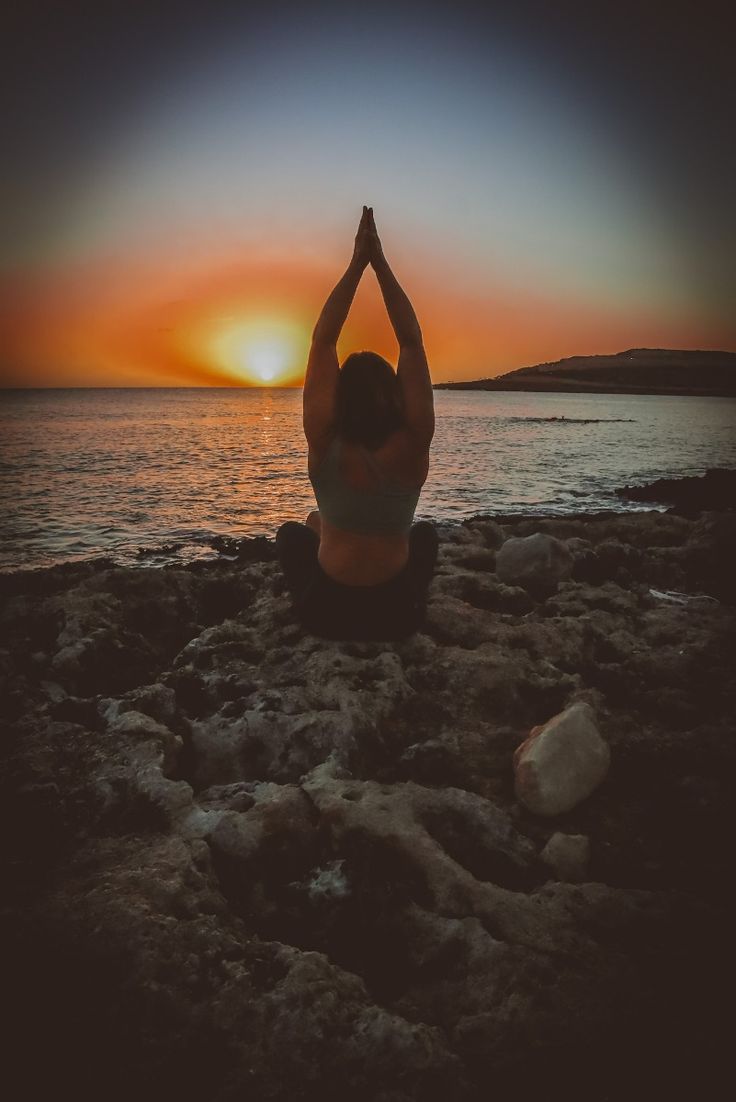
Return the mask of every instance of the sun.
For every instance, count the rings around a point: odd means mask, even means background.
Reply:
[[[273,318],[251,318],[247,319],[229,319],[215,335],[212,342],[212,354],[218,365],[233,375],[235,379],[257,385],[282,385],[297,381],[303,372],[306,356],[306,335],[298,325],[285,319]]]
[[[263,381],[269,383],[283,376],[288,369],[291,350],[287,342],[279,339],[265,338],[246,341],[243,346],[242,355],[245,367]]]

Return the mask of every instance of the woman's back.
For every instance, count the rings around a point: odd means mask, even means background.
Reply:
[[[339,434],[334,435],[324,451],[318,454],[311,448],[309,455],[309,474],[322,518],[336,526],[352,531],[381,534],[395,534],[408,531],[428,468],[428,452],[422,454],[400,431],[393,434],[380,448],[370,449],[359,443],[344,440]]]
[[[332,577],[351,585],[369,585],[381,583],[404,566],[408,555],[408,535],[422,486],[427,477],[429,458],[428,448],[418,448],[415,441],[404,431],[399,430],[374,452],[360,444],[343,440],[337,435],[319,449],[310,447],[308,468],[320,512],[321,530],[319,561]]]

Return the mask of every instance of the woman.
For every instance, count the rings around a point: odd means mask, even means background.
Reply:
[[[437,534],[429,522],[412,523],[417,501],[428,472],[429,450],[434,431],[433,391],[419,325],[413,308],[385,260],[371,209],[364,206],[351,263],[326,302],[314,330],[303,391],[303,426],[308,445],[308,469],[318,506],[303,525],[287,521],[276,534],[276,548],[300,620],[314,634],[343,639],[386,639],[406,636],[421,624],[426,596],[437,555]],[[369,264],[374,269],[399,346],[398,371],[372,351],[353,354],[339,368],[336,345],[363,272]]]

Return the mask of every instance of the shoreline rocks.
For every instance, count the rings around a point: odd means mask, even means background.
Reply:
[[[728,510],[732,511],[736,509],[736,470],[721,468],[707,469],[704,475],[669,479],[658,479],[650,483],[621,487],[614,492],[619,496],[634,501],[667,503],[676,509],[691,514],[707,510]]]
[[[659,512],[563,518],[473,518],[442,535],[424,630],[400,642],[332,642],[309,635],[297,624],[271,547],[245,548],[238,560],[129,570],[100,561],[0,578],[3,867],[2,939],[7,993],[14,1009],[8,1043],[29,1097],[41,1096],[45,1073],[86,1101],[115,1073],[111,1097],[285,1100],[352,1096],[364,1102],[480,1102],[491,1090],[530,1102],[559,1074],[569,1102],[584,1102],[602,1066],[612,1069],[607,1090],[623,1097],[635,1080],[672,1094],[714,1068],[713,1051],[728,1053],[719,1001],[727,992],[720,963],[730,943],[728,896],[732,865],[736,614],[722,582],[730,555],[726,513],[687,517]],[[550,819],[531,811],[515,796],[513,758],[526,733],[568,713],[594,716],[612,757],[606,781]],[[501,580],[496,565],[505,544],[541,533],[565,546],[571,570],[546,594]],[[717,598],[683,603],[656,597],[673,591]]]

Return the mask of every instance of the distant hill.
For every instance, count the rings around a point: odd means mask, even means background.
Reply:
[[[653,394],[736,396],[736,352],[653,349],[631,349],[614,355],[580,356],[518,369],[495,378],[460,382],[435,384],[436,389]]]

